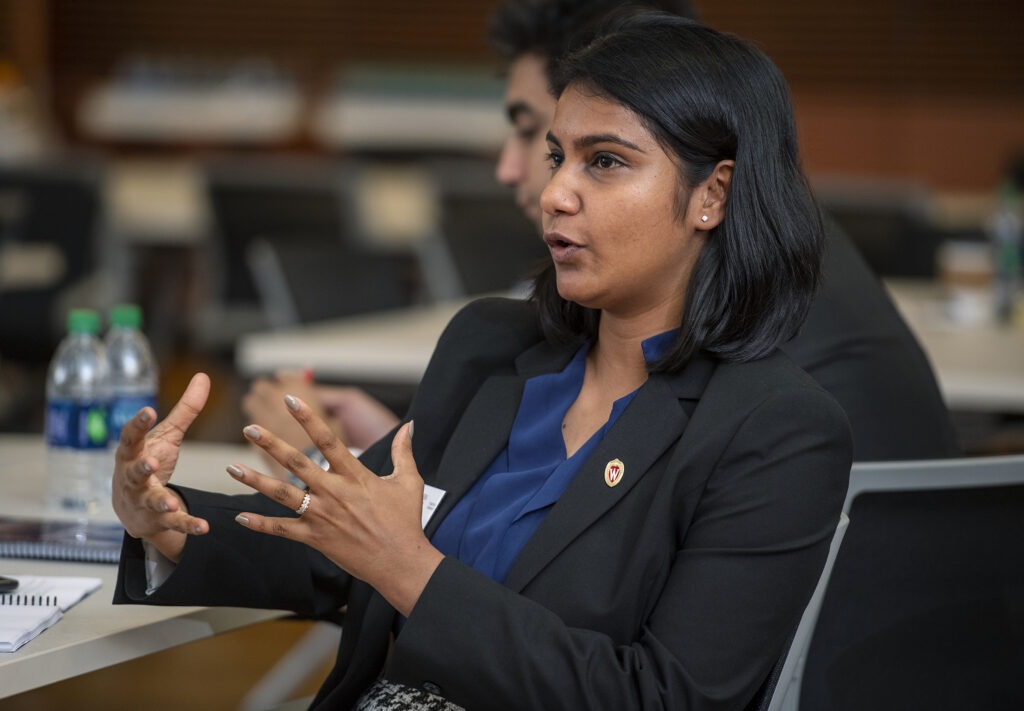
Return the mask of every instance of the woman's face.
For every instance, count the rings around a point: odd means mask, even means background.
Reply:
[[[565,299],[623,317],[655,316],[670,327],[680,322],[686,285],[695,261],[703,245],[705,232],[696,228],[701,207],[695,191],[682,189],[678,168],[634,113],[621,105],[588,92],[585,87],[570,85],[560,97],[548,139],[552,168],[551,179],[541,195],[544,235],[556,268],[558,293]],[[680,217],[680,207],[687,208]]]

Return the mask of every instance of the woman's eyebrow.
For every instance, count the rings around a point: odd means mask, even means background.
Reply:
[[[577,149],[587,148],[598,144],[611,143],[642,153],[648,152],[637,145],[614,134],[595,134],[581,137],[573,141],[573,146]],[[553,133],[550,130],[547,134],[547,141],[561,148],[561,144]]]
[[[614,134],[598,134],[592,135],[584,136],[574,141],[574,146],[578,148],[584,148],[603,143],[611,143],[619,145],[641,153],[646,153],[646,151],[635,144]]]

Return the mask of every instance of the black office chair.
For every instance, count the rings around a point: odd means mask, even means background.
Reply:
[[[819,203],[852,240],[875,273],[887,277],[933,277],[936,273],[936,257],[938,246],[945,237],[932,223],[929,214],[929,194],[924,188],[912,184],[878,181],[837,180],[819,183],[815,190]]]
[[[546,248],[535,227],[521,213],[507,193],[495,194],[463,194],[443,195],[441,201],[441,232],[452,257],[464,294],[471,295],[507,290],[529,278],[546,255]]]
[[[196,326],[198,340],[213,347],[233,345],[236,338],[244,333],[267,328],[269,324],[246,255],[252,242],[269,234],[279,238],[343,240],[348,223],[343,197],[342,169],[332,161],[266,158],[226,158],[210,160],[204,168],[207,195],[213,219],[213,231],[207,262],[210,268],[211,293]]]
[[[0,166],[0,256],[5,262],[0,268],[0,333],[0,355],[7,359],[33,363],[46,363],[64,331],[64,313],[58,313],[62,295],[93,273],[98,263],[97,241],[101,207],[99,168],[93,164],[76,162],[67,164]]]
[[[271,327],[284,328],[336,318],[408,306],[413,303],[419,290],[417,265],[411,254],[383,252],[345,244],[335,237],[267,237],[254,240],[247,249],[247,260],[257,291]]]
[[[814,711],[910,709],[1024,709],[1024,455],[972,459],[860,464],[853,467],[847,505],[851,522],[833,569],[808,651],[799,698],[799,708]]]
[[[496,182],[491,162],[467,161],[437,161],[432,167],[438,181],[439,220],[438,238],[451,263],[460,295],[473,295],[507,290],[529,279],[541,263],[548,258],[547,249],[539,235],[537,227],[526,218],[515,204],[512,191]]]

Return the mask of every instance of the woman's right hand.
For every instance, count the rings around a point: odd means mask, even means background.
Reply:
[[[210,391],[210,380],[205,373],[197,373],[191,380],[179,401],[165,418],[155,426],[156,413],[149,407],[144,408],[123,427],[115,458],[112,488],[112,502],[114,510],[129,535],[147,540],[169,559],[178,563],[188,534],[201,535],[209,531],[209,525],[205,520],[189,515],[183,501],[167,484],[174,470],[185,434],[205,405]]]

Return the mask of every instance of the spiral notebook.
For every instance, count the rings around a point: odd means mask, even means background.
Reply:
[[[60,620],[63,613],[100,587],[102,583],[100,578],[82,577],[10,575],[20,582],[16,591],[0,595],[0,653],[14,652]]]
[[[0,516],[0,558],[33,558],[82,562],[117,563],[125,530],[119,523],[90,520],[57,520]]]

